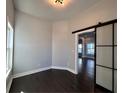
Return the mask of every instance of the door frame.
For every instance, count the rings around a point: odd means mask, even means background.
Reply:
[[[85,30],[81,32],[75,33],[75,73],[78,74],[78,36],[81,34],[89,32],[93,32],[97,30],[94,28],[91,29]],[[95,78],[95,70],[94,72],[94,80]],[[94,64],[94,69],[96,66],[95,65],[97,64]],[[96,47],[96,42],[95,45],[94,43],[95,46]],[[95,47],[95,51],[96,51],[96,49]],[[94,56],[95,58],[95,53]],[[94,37],[96,38],[96,36]],[[96,41],[95,39],[95,43]]]

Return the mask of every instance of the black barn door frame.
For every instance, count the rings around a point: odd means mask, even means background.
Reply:
[[[114,79],[114,71],[118,69],[114,69],[114,56],[115,50],[114,52],[114,47],[118,45],[114,45],[114,36],[115,32],[114,34],[115,27],[115,23],[117,23],[117,19],[113,19],[115,20],[111,20],[103,23],[100,22],[96,25],[95,25],[88,27],[75,31],[72,32],[72,34],[73,34],[84,31],[90,29],[95,28],[95,56],[94,54],[95,59],[95,63],[94,66],[95,64],[94,71],[94,75],[95,73],[94,78],[94,83],[96,86],[96,66],[99,66],[105,68],[112,69],[112,93],[114,93],[114,82],[115,84]],[[105,66],[96,64],[96,55],[97,51],[96,53],[96,47],[100,47],[100,46],[104,47],[108,46],[106,47],[112,47],[112,68],[110,67]],[[108,25],[112,24],[110,25],[112,25],[112,45],[97,45],[96,43],[97,37],[96,39],[97,35],[96,37],[97,33],[97,28],[100,27]]]

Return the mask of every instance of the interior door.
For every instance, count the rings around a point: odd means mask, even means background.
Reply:
[[[117,28],[116,24],[112,23],[114,24],[111,24],[104,26],[96,28],[96,84],[97,84],[111,91],[117,92],[117,87],[116,89],[117,82],[116,84],[117,80],[117,47],[116,49],[117,45]]]

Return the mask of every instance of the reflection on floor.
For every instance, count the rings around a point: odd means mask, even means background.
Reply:
[[[94,74],[93,75],[94,67],[94,61],[92,60],[88,60],[86,59],[82,61],[79,66],[80,66],[79,70],[79,74],[77,75],[75,75],[65,70],[58,70],[52,69],[45,71],[33,74],[18,78],[13,80],[12,85],[10,91],[10,93],[109,93],[98,88],[97,89],[96,87],[94,91]]]
[[[80,86],[80,89],[83,89],[81,90],[86,92],[90,93],[88,92],[92,93],[94,90],[94,60],[85,58],[81,59],[80,58],[78,65],[78,72],[79,70],[78,78],[80,85],[84,85],[85,86]]]
[[[111,92],[98,86],[95,86],[94,81],[94,66],[95,62],[94,59],[88,58],[81,58],[83,59],[79,59],[78,64],[78,69],[79,73],[78,76],[78,80],[80,84],[80,85],[84,85],[82,86],[80,86],[80,88],[81,90],[86,92],[87,93],[109,93]]]

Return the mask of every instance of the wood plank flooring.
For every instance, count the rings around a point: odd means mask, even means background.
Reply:
[[[69,71],[64,70],[60,70],[52,69],[45,71],[29,75],[23,77],[17,78],[13,80],[12,85],[10,91],[10,93],[109,93],[109,91],[104,90],[98,87],[94,87],[94,69],[93,62],[95,61],[89,60],[85,60],[85,62],[81,63],[80,62],[79,73],[78,75],[74,75],[74,74],[69,72]]]

